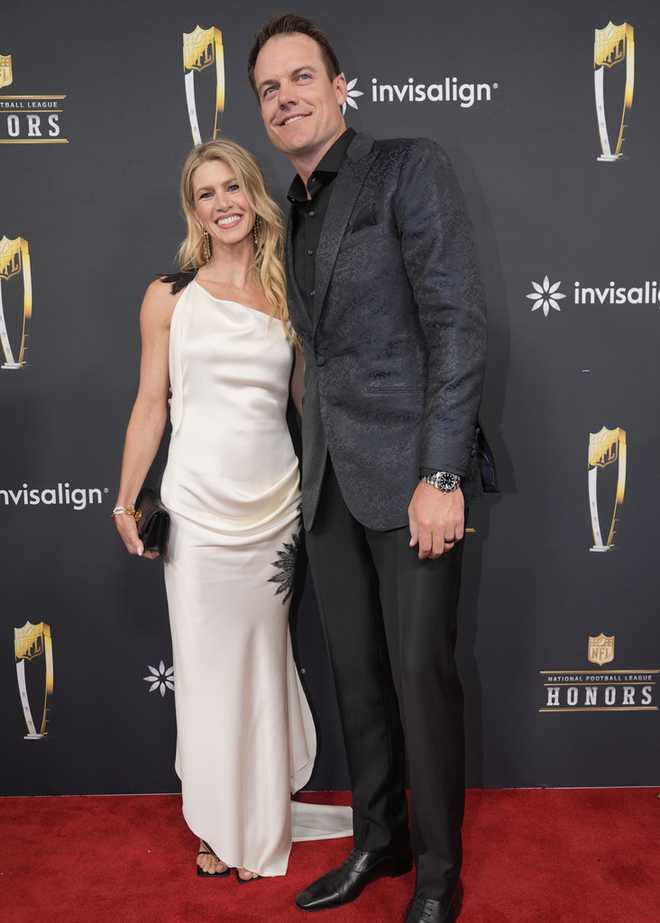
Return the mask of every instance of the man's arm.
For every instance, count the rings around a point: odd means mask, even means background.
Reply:
[[[395,200],[395,211],[400,234],[403,260],[419,312],[419,318],[428,351],[428,370],[421,443],[420,472],[444,470],[461,476],[468,473],[481,394],[485,363],[486,341],[485,301],[476,261],[471,226],[464,207],[463,197],[447,155],[433,142],[419,139],[411,148],[401,172]],[[408,510],[412,546],[417,545],[419,558],[436,558],[453,548],[464,536],[464,500],[460,488],[444,493],[422,481],[413,494]]]
[[[465,210],[463,197],[448,157],[436,143],[421,138],[413,144],[402,168],[395,199],[395,213],[400,233],[403,260],[418,308],[420,321],[428,352],[428,373],[422,429],[420,467],[430,470],[444,470],[461,475],[468,474],[484,375],[486,348],[485,301],[474,249],[471,224]]]

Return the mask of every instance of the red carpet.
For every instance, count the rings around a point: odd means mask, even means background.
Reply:
[[[292,905],[296,891],[345,856],[351,840],[294,844],[288,876],[241,886],[234,879],[200,880],[194,874],[195,841],[181,818],[177,795],[6,798],[0,799],[0,920],[4,923],[178,923],[223,923],[303,921],[321,923],[400,923],[413,885],[413,875],[375,883],[352,906],[311,916]],[[469,791],[465,829],[464,900],[460,923],[660,923],[660,800],[652,789]]]

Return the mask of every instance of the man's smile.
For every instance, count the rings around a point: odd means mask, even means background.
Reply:
[[[287,116],[283,119],[278,122],[278,127],[286,127],[291,124],[300,120],[308,117],[311,113],[296,113]]]

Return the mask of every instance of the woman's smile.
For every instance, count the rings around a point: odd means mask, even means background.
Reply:
[[[235,228],[239,224],[242,219],[243,215],[238,213],[231,213],[233,214],[218,217],[214,222],[215,225],[222,230]]]

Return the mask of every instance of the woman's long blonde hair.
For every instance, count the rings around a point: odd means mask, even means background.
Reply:
[[[190,152],[183,166],[180,187],[180,199],[187,225],[187,234],[178,250],[178,261],[182,271],[193,271],[199,269],[206,261],[204,254],[204,233],[194,212],[194,196],[192,180],[195,170],[203,163],[215,160],[223,161],[233,172],[255,214],[255,269],[267,300],[273,309],[273,313],[289,330],[286,283],[284,267],[284,223],[281,211],[267,191],[263,174],[254,156],[236,142],[226,139],[217,139],[198,145]]]

